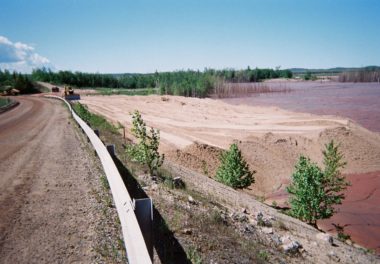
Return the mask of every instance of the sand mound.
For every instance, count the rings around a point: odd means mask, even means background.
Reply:
[[[219,157],[223,151],[222,149],[211,146],[204,144],[195,143],[182,150],[168,151],[166,155],[168,159],[200,173],[204,174],[212,178],[216,173],[216,171],[220,163],[219,161]]]
[[[260,137],[251,137],[244,141],[239,141],[238,145],[241,150],[251,169],[256,171],[255,177],[256,181],[248,191],[255,195],[264,196],[275,193],[282,194],[286,186],[290,181],[290,177],[297,161],[300,156],[304,155],[309,157],[323,167],[323,157],[322,152],[324,145],[333,140],[339,144],[347,164],[343,173],[354,173],[375,171],[380,169],[380,141],[378,135],[362,129],[352,124],[349,128],[345,127],[339,127],[323,131],[316,139],[312,139],[302,136],[284,136],[268,133]],[[213,177],[220,163],[218,158],[222,150],[218,148],[202,144],[196,143],[184,149],[169,152],[167,158],[186,167],[207,175]]]
[[[90,96],[82,98],[82,102],[89,106],[90,110],[103,115],[115,123],[120,122],[130,128],[131,118],[129,114],[136,109],[140,111],[147,125],[160,129],[161,135],[161,144],[160,151],[166,153],[167,159],[171,160],[198,172],[213,176],[219,164],[219,156],[222,150],[228,148],[230,144],[236,140],[252,170],[258,171],[255,175],[256,181],[249,192],[258,195],[265,195],[283,190],[289,182],[294,166],[300,155],[306,155],[322,166],[322,152],[324,145],[332,139],[340,145],[348,164],[344,171],[346,173],[360,173],[380,170],[380,135],[364,129],[347,119],[333,116],[319,116],[308,114],[290,112],[273,107],[255,107],[243,105],[230,105],[218,100],[190,98],[171,96]]]

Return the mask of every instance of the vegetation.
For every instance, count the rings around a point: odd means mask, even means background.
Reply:
[[[341,174],[340,169],[344,167],[346,163],[342,160],[343,156],[339,151],[337,147],[332,140],[329,144],[326,144],[324,152],[323,150],[325,170],[323,171],[307,157],[301,156],[295,167],[295,171],[292,176],[292,184],[286,189],[291,195],[290,199],[291,209],[290,213],[291,215],[311,224],[316,224],[317,220],[331,217],[335,211],[333,206],[341,203],[344,198],[343,192],[349,184]]]
[[[139,111],[135,110],[132,117],[132,126],[131,131],[134,136],[138,139],[138,143],[134,145],[133,144],[127,145],[126,150],[127,155],[132,158],[132,160],[136,161],[140,163],[148,166],[150,175],[153,176],[157,171],[157,170],[162,164],[164,160],[164,155],[160,155],[158,151],[160,135],[159,136],[159,131],[152,128],[150,129],[150,133],[147,132],[146,124],[143,120]]]
[[[248,165],[242,156],[241,152],[238,148],[237,144],[232,144],[229,150],[223,153],[220,158],[221,164],[217,171],[216,175],[216,179],[221,182],[231,187],[236,188],[243,188],[247,187],[253,183],[254,183],[254,178],[253,176],[254,172],[250,171]]]
[[[380,82],[380,69],[377,67],[368,67],[358,71],[344,72],[339,75],[339,79],[337,79],[341,82]]]
[[[0,70],[0,92],[2,92],[14,88],[20,91],[20,93],[27,94],[31,93],[38,92],[38,91],[33,83],[30,78],[26,75],[20,73],[14,72],[12,73],[6,70],[4,71]]]
[[[115,126],[111,124],[102,116],[91,113],[86,106],[79,103],[75,103],[71,105],[73,109],[77,114],[80,117],[87,123],[91,125],[92,127],[100,129],[104,129],[109,131],[114,134],[118,134],[118,128]]]
[[[9,98],[1,98],[0,96],[0,107],[6,106],[7,105],[11,102]]]
[[[340,241],[345,242],[345,241],[350,239],[351,238],[350,235],[346,234],[344,231],[344,226],[342,226],[338,224],[333,224],[333,225],[335,228],[337,232],[337,236]]]
[[[95,89],[102,95],[127,95],[131,96],[136,95],[142,96],[145,95],[158,94],[159,92],[160,91],[156,88],[147,88],[131,89],[119,88],[115,89],[105,88],[97,88],[99,89]]]
[[[32,78],[37,81],[41,81],[53,83],[64,84],[80,87],[94,87],[137,89],[138,88],[159,88],[161,94],[176,95],[196,97],[205,97],[213,92],[217,84],[224,83],[257,82],[271,78],[291,78],[293,73],[289,70],[271,69],[252,69],[248,68],[244,70],[225,69],[221,70],[205,69],[203,72],[190,70],[184,71],[167,72],[144,74],[123,74],[119,75],[103,74],[95,74],[65,71],[53,72],[49,69],[44,68],[34,70],[32,74]]]
[[[316,75],[313,74],[309,71],[307,71],[305,75],[303,77],[304,80],[310,80],[314,81],[317,80],[317,79]]]

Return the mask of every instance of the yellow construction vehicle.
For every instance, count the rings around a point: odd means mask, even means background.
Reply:
[[[66,100],[80,100],[80,95],[74,93],[74,89],[70,86],[64,86],[64,91],[63,95]]]

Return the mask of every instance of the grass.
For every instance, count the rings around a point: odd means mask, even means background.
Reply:
[[[134,89],[130,89],[120,88],[116,89],[112,88],[97,88],[96,91],[100,92],[101,95],[127,95],[131,96],[138,95],[142,96],[147,95],[155,94],[159,94],[159,92],[158,88],[150,88]]]
[[[195,247],[191,246],[186,252],[188,259],[192,262],[190,263],[196,264],[200,264],[202,263],[202,259],[201,256],[198,251]]]
[[[114,134],[119,134],[118,127],[115,126],[108,122],[103,116],[91,113],[87,108],[87,107],[79,103],[75,103],[71,106],[78,115],[80,117],[87,123],[92,127],[99,129],[106,130]]]
[[[8,98],[0,98],[0,107],[2,107],[7,105],[12,101]]]

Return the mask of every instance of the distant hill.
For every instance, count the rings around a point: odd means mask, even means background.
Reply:
[[[327,73],[331,74],[332,73],[339,73],[344,72],[353,71],[372,70],[370,71],[376,70],[380,70],[380,66],[367,66],[365,67],[338,67],[326,69],[317,69],[297,68],[290,68],[289,70],[293,72],[295,74],[300,74],[308,72],[315,73]]]

